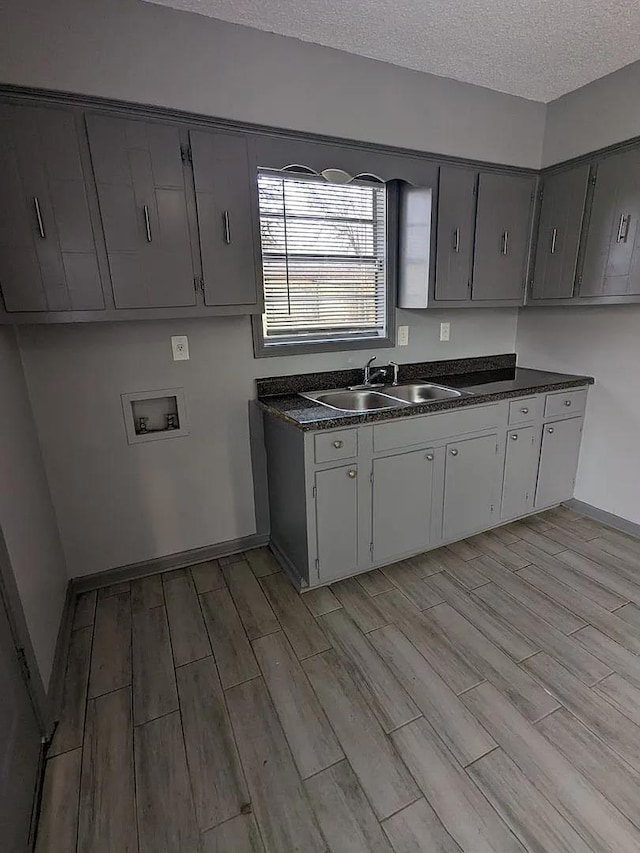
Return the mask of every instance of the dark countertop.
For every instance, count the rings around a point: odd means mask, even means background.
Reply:
[[[592,377],[549,372],[518,367],[496,365],[497,369],[485,369],[462,372],[453,371],[449,374],[433,375],[429,369],[425,369],[423,378],[413,374],[412,379],[424,378],[431,382],[470,392],[467,396],[382,410],[356,413],[333,409],[306,399],[294,391],[278,394],[261,394],[258,399],[263,409],[269,414],[293,424],[303,430],[317,430],[373,423],[492,402],[534,394],[578,387],[595,383]],[[401,374],[400,384],[411,380]],[[299,377],[292,377],[293,383],[299,381]],[[469,359],[468,366],[476,366]]]

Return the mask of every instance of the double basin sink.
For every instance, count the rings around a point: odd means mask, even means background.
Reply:
[[[358,413],[395,408],[399,408],[469,395],[471,393],[435,384],[417,382],[398,385],[369,386],[300,393],[302,397],[333,409]]]

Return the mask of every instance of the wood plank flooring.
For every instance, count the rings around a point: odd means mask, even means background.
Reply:
[[[36,853],[420,853],[636,853],[640,850],[640,542],[563,507],[368,574],[298,596],[267,548],[85,593],[77,599],[62,695],[61,718],[47,757]]]

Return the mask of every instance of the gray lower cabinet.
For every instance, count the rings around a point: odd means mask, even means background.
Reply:
[[[258,209],[256,171],[249,153],[248,136],[240,134],[191,130],[190,137],[201,251],[204,300],[207,306],[243,306],[242,311],[259,303],[261,275],[261,258],[257,213]]]
[[[501,509],[501,519],[506,520],[525,515],[532,510],[535,495],[536,479],[540,449],[540,428],[532,426],[528,426],[510,430],[507,435]]]
[[[544,178],[541,188],[541,208],[538,228],[534,270],[530,293],[530,301],[549,299],[570,299],[574,293],[579,246],[589,179],[589,166],[584,164],[568,170],[556,173]]]
[[[595,297],[628,296],[640,294],[640,159],[640,150],[632,150],[605,158],[598,164],[587,232],[585,236],[585,248],[581,274],[580,297]]]
[[[271,529],[271,545],[288,572],[302,587],[316,586],[401,560],[572,498],[587,394],[584,387],[406,418],[331,430],[305,431],[276,417],[264,416]]]
[[[534,177],[488,173],[480,173],[478,187],[472,294],[473,301],[491,300],[520,304],[524,301],[535,181]]]
[[[573,496],[582,433],[583,417],[576,417],[547,423],[543,428],[543,433],[535,500],[535,508],[540,509],[557,504]]]
[[[358,465],[354,463],[315,472],[315,516],[317,547],[317,568],[320,575],[324,580],[357,571],[359,560],[358,531]]]
[[[443,540],[452,541],[492,525],[495,509],[495,502],[498,444],[496,435],[489,435],[455,442],[447,445],[446,453],[444,490]]]
[[[414,554],[426,550],[430,545],[435,452],[430,448],[421,450],[376,458],[372,463],[372,557],[374,561],[390,561],[402,554]]]
[[[463,167],[443,166],[440,171],[438,198],[437,248],[436,261],[435,299],[441,301],[468,301],[471,297],[471,283],[475,226],[477,172]]]
[[[61,109],[6,105],[0,105],[0,271],[0,281],[6,312],[45,312],[79,310],[91,311],[104,309],[104,300],[88,203],[75,116],[72,112]]]
[[[115,307],[119,309],[183,307],[196,305],[196,297],[180,133],[178,126],[91,114],[86,117],[93,165],[108,256]]]

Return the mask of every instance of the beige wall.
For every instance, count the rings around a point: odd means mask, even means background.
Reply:
[[[326,48],[134,0],[4,0],[0,6],[0,78],[2,82],[110,97],[293,129],[537,168],[541,162],[545,105],[436,76],[419,73]]]
[[[254,360],[249,317],[57,327],[25,327],[20,330],[20,346],[71,577],[249,535],[255,532],[253,490],[246,402],[255,396],[254,377],[363,365],[369,352],[345,353]],[[399,311],[399,321],[410,325],[410,346],[375,352],[381,364],[391,359],[404,362],[515,351],[516,310]],[[124,392],[184,387],[190,436],[131,445],[127,444],[120,398]],[[191,358],[188,362],[172,362],[170,346],[171,334],[188,334]],[[451,321],[451,342],[439,343],[439,321]]]
[[[49,681],[60,619],[64,602],[67,578],[59,536],[18,350],[12,328],[0,328],[0,392],[2,399],[0,410],[0,523],[43,682],[46,688]]]

